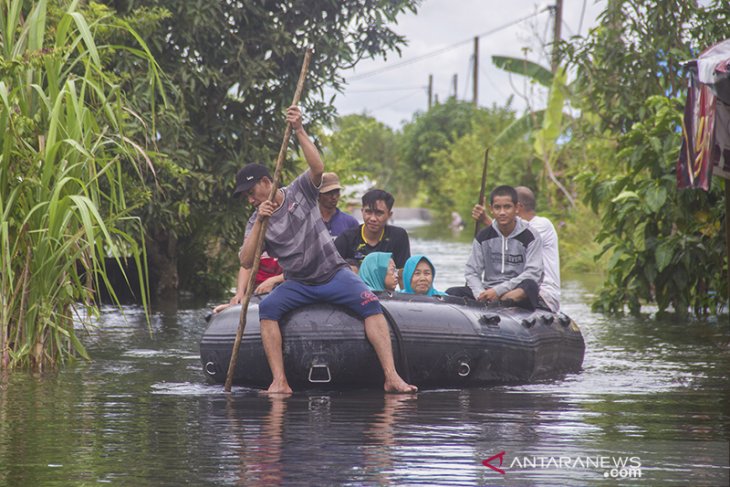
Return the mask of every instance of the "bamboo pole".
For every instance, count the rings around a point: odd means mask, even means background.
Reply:
[[[230,392],[236,363],[241,342],[246,323],[247,311],[254,288],[255,278],[259,267],[264,239],[268,225],[268,218],[263,218],[255,249],[255,255],[241,309],[238,328],[231,355],[224,388],[225,392]],[[278,190],[278,184],[292,131],[291,125],[287,122],[286,128],[276,163],[273,179],[272,189],[268,201],[273,201]],[[300,100],[312,55],[312,48],[306,50],[292,103],[292,105],[297,105]]]
[[[485,191],[487,172],[489,153],[489,148],[487,148],[484,155],[483,170],[481,182],[481,187],[480,191],[478,204],[484,207],[485,201]],[[474,237],[475,239],[479,231],[480,221],[478,218],[475,223]]]
[[[726,271],[727,273],[727,287],[729,308],[730,310],[730,180],[724,178],[725,208],[725,232],[727,267]]]

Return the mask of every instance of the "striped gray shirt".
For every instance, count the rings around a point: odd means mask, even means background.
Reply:
[[[270,217],[264,243],[264,250],[271,256],[276,257],[284,272],[285,279],[298,281],[308,284],[322,284],[329,281],[339,269],[349,267],[342,258],[334,245],[332,238],[321,217],[318,205],[318,188],[312,183],[309,169],[292,181],[290,185],[283,188],[284,199],[281,205]],[[246,234],[250,233],[258,215],[256,210],[247,223]]]

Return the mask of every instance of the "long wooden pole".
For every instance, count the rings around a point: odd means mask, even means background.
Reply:
[[[487,172],[489,153],[489,148],[487,148],[484,155],[483,170],[481,182],[481,187],[480,191],[478,204],[484,207],[485,201],[485,192]],[[476,220],[475,225],[474,237],[476,237],[479,231],[480,224],[480,220]]]
[[[559,58],[559,44],[561,40],[561,31],[563,11],[563,0],[556,0],[556,3],[554,7],[554,24],[552,53],[551,70],[554,74],[557,71]]]
[[[254,259],[242,305],[239,320],[239,324],[230,359],[224,388],[226,392],[230,392],[241,341],[245,328],[248,308],[253,291],[256,275],[259,267],[263,244],[268,224],[268,218],[263,218],[260,231],[256,242]],[[283,139],[278,156],[274,173],[272,189],[268,201],[274,201],[278,187],[279,180],[292,131],[291,125],[287,122]],[[312,55],[312,49],[307,49],[304,58],[292,103],[297,106],[300,100]]]
[[[428,109],[429,111],[432,107],[433,91],[433,75],[429,73],[428,84]]]
[[[473,71],[473,78],[472,82],[473,86],[473,103],[475,107],[478,106],[478,95],[479,89],[478,85],[479,77],[479,37],[475,35],[474,40],[474,48]]]
[[[730,179],[724,179],[725,207],[725,223],[726,231],[725,235],[726,245],[726,254],[728,262],[727,273],[727,279],[729,306],[730,308]]]

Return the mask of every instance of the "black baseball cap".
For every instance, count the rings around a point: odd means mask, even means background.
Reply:
[[[264,177],[267,177],[271,179],[271,175],[268,169],[264,165],[256,163],[249,163],[241,169],[238,172],[236,176],[236,186],[232,197],[237,197],[242,193],[246,193],[260,180]]]

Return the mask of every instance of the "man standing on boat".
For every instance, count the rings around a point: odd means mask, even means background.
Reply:
[[[342,257],[349,263],[358,267],[367,254],[373,252],[391,252],[400,276],[405,263],[410,256],[410,244],[408,234],[403,228],[387,224],[391,217],[394,198],[390,193],[379,189],[371,189],[362,196],[362,208],[363,224],[348,230],[335,239],[335,246]]]
[[[525,221],[517,217],[518,194],[512,186],[497,186],[490,195],[490,203],[494,219],[491,225],[478,233],[472,244],[472,252],[467,262],[465,273],[468,288],[475,299],[486,302],[505,301],[511,300],[520,305],[532,309],[538,305],[539,286],[543,273],[542,241],[538,232],[529,228]]]
[[[251,268],[255,254],[255,243],[262,226],[262,218],[269,217],[268,226],[264,240],[264,248],[271,256],[279,258],[279,263],[284,270],[285,282],[274,289],[259,305],[261,337],[273,378],[268,393],[292,393],[284,369],[281,332],[279,326],[280,319],[288,311],[310,303],[323,302],[345,305],[363,319],[366,335],[373,347],[383,369],[385,379],[384,390],[391,392],[416,392],[417,388],[406,383],[398,374],[395,368],[389,331],[378,299],[357,276],[350,271],[347,264],[339,255],[316,207],[324,168],[319,152],[303,128],[300,108],[293,106],[287,109],[287,120],[296,136],[309,168],[288,186],[277,190],[273,203],[268,200],[273,182],[267,167],[253,163],[247,165],[237,173],[234,196],[244,194],[256,210],[249,220],[240,258],[242,267]]]
[[[518,195],[517,215],[528,223],[529,227],[537,231],[540,235],[543,243],[542,247],[544,274],[539,293],[545,304],[551,311],[556,312],[560,310],[560,294],[561,286],[560,269],[559,246],[558,235],[552,222],[548,218],[536,215],[536,199],[532,190],[525,186],[519,186],[515,188]],[[484,207],[480,205],[475,205],[472,211],[472,217],[486,225],[491,225],[492,221],[487,214]]]

